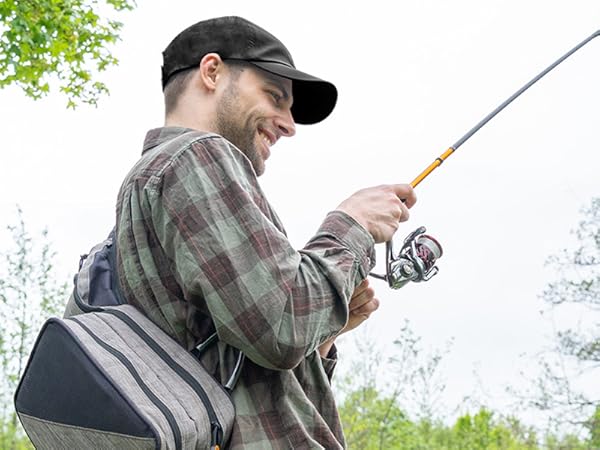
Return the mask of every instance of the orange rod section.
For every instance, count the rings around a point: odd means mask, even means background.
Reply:
[[[456,148],[450,147],[439,157],[432,163],[409,184],[414,188],[424,180],[430,173],[444,162],[455,150]]]

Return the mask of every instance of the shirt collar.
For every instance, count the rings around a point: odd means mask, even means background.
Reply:
[[[175,138],[178,136],[190,131],[195,131],[191,129],[183,127],[160,127],[148,131],[144,140],[143,148],[142,153],[143,154],[159,145],[164,142]]]

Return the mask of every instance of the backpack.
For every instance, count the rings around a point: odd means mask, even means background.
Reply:
[[[239,376],[244,358],[241,351],[231,378],[223,386],[207,372],[198,359],[199,354],[217,339],[216,333],[190,353],[133,306],[126,304],[119,288],[116,270],[115,229],[108,238],[91,249],[90,253],[81,257],[78,271],[74,279],[74,288],[66,307],[64,318],[51,318],[42,326],[15,394],[15,407],[23,427],[37,449],[111,448],[118,449],[219,449],[229,440],[235,416],[235,410],[230,394]]]

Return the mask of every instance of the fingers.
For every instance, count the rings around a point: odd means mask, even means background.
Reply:
[[[364,279],[355,289],[352,295],[352,298],[356,297],[360,295],[366,291],[369,287],[369,281],[368,279]]]
[[[408,220],[410,216],[409,208],[406,204],[402,202],[400,205],[401,213],[401,215],[399,219],[399,222],[404,222]]]
[[[407,208],[411,208],[415,205],[416,201],[416,194],[414,190],[410,184],[394,184],[396,185],[391,185],[394,192]]]
[[[387,186],[398,200],[396,213],[399,215],[396,218],[397,223],[408,221],[410,215],[409,209],[416,203],[416,195],[413,188],[408,184],[396,184]]]
[[[348,306],[350,313],[366,304],[373,299],[375,294],[374,289],[370,287],[368,279],[364,279],[356,288],[351,298]]]
[[[357,286],[349,304],[349,310],[351,315],[363,316],[367,319],[371,313],[378,309],[379,305],[379,300],[375,296],[374,288],[370,287],[368,279],[364,279],[362,283]]]
[[[348,320],[344,328],[339,332],[342,334],[352,330],[357,327],[370,317],[370,315],[379,308],[379,300],[375,296],[374,290],[370,287],[368,279],[364,279],[356,288],[349,302],[349,315]]]
[[[352,310],[352,314],[362,316],[366,319],[374,312],[379,308],[380,303],[377,298],[372,298],[371,300],[363,305],[356,309]]]
[[[345,213],[354,219],[370,233],[376,243],[389,241],[396,231],[400,223],[409,220],[409,210],[416,202],[416,194],[410,184],[389,184],[376,186],[359,190],[340,204],[336,209]]]

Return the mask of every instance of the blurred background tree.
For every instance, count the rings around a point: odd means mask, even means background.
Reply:
[[[54,269],[53,262],[55,255],[51,248],[46,229],[38,235],[33,235],[27,230],[22,211],[18,208],[16,225],[7,226],[12,238],[12,247],[0,253],[0,332],[0,449],[32,448],[21,428],[14,409],[13,396],[37,334],[43,323],[48,317],[62,314],[67,298],[67,283],[60,283]]]
[[[554,272],[555,280],[547,285],[542,294],[543,299],[549,308],[544,312],[553,318],[556,330],[552,347],[541,355],[539,376],[531,380],[530,388],[517,394],[525,404],[548,416],[552,428],[559,429],[569,428],[586,436],[593,445],[588,448],[600,449],[600,392],[597,381],[600,374],[600,268],[600,198],[593,198],[588,206],[581,209],[582,218],[573,233],[576,239],[575,249],[564,249],[548,259],[547,264]]]
[[[380,450],[600,450],[598,431],[585,436],[560,429],[544,429],[525,424],[518,416],[520,409],[508,414],[495,411],[480,400],[475,392],[460,404],[449,408],[440,401],[446,386],[443,370],[444,359],[451,357],[451,341],[445,349],[425,352],[421,346],[421,339],[412,330],[409,323],[405,321],[389,357],[385,357],[382,349],[373,348],[367,330],[352,338],[353,355],[351,364],[336,373],[334,380],[340,415],[349,449]],[[600,408],[593,415],[581,416],[584,423],[597,424],[595,430],[600,430]]]

